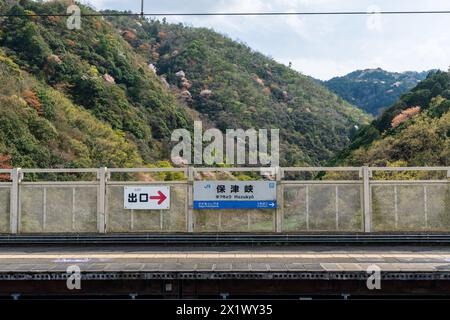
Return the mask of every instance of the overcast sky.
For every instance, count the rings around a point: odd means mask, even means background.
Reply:
[[[450,64],[450,15],[395,15],[378,17],[368,16],[302,16],[216,17],[169,17],[168,22],[181,22],[194,26],[209,27],[236,40],[243,41],[252,48],[272,57],[276,60],[286,64],[292,62],[293,68],[303,73],[323,80],[348,73],[354,70],[379,67],[391,71],[404,71],[411,70],[420,71],[439,68],[446,70]],[[145,0],[145,12],[224,12],[295,11],[371,11],[450,10],[450,0],[281,0]],[[140,0],[82,0],[91,4],[97,9],[114,9],[140,11]]]

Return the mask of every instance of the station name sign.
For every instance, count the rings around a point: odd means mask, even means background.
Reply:
[[[276,182],[272,181],[194,181],[194,209],[273,209],[277,208],[276,186]]]

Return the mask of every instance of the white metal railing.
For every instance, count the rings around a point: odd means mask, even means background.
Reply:
[[[23,233],[33,229],[45,233],[50,213],[68,223],[63,232],[83,232],[84,228],[77,228],[76,219],[84,219],[86,224],[92,223],[90,213],[95,212],[96,229],[98,233],[114,232],[119,229],[124,232],[143,231],[193,232],[202,231],[234,231],[229,226],[247,224],[247,230],[278,232],[305,231],[361,231],[408,230],[417,226],[422,231],[438,229],[441,221],[444,229],[450,231],[450,167],[275,167],[267,179],[277,180],[277,192],[278,208],[271,211],[274,219],[259,219],[257,212],[253,213],[238,213],[228,227],[221,228],[233,210],[217,212],[208,216],[200,214],[193,209],[193,181],[202,178],[201,174],[215,172],[232,173],[251,172],[267,172],[270,168],[223,168],[219,167],[209,168],[103,168],[73,169],[0,169],[0,174],[9,175],[11,180],[0,182],[0,190],[9,190],[9,203],[2,203],[6,197],[0,198],[0,220],[2,211],[9,209],[9,230],[11,234]],[[137,213],[120,211],[112,190],[119,196],[118,188],[133,184],[166,185],[178,188],[181,194],[176,212],[170,212],[171,218],[168,223],[173,223],[177,226],[164,225],[165,214],[159,212],[159,225],[139,228],[141,224],[145,225],[150,216],[143,216]],[[381,171],[392,172],[443,172],[442,179],[388,180],[373,179],[372,173]],[[124,181],[112,179],[112,174],[156,174],[171,172],[184,174],[184,180],[163,181],[130,179]],[[93,174],[94,181],[26,181],[27,174]],[[330,172],[355,173],[355,179],[351,180],[286,179],[287,174]],[[90,197],[89,208],[77,207],[77,198],[80,194],[86,196],[85,190],[96,190],[95,208],[92,208],[94,202]],[[33,195],[37,200],[36,205],[28,203],[26,197]],[[27,214],[32,217],[27,226],[21,227]],[[206,219],[205,225],[210,227],[199,227],[197,221]],[[255,225],[260,225],[260,229],[253,229],[252,214],[255,218]],[[129,214],[129,221],[118,221]],[[29,192],[29,188],[35,188],[39,194]],[[211,221],[216,221],[219,226],[214,229]],[[65,210],[70,211],[71,215],[62,215]],[[113,223],[122,224],[114,229]],[[63,205],[67,198],[71,204]],[[49,232],[59,232],[57,228]],[[62,216],[57,216],[59,209]],[[246,221],[240,217],[246,216]]]

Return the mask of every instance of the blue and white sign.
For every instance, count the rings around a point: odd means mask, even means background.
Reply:
[[[194,181],[194,209],[277,209],[277,193],[276,182],[272,181]]]

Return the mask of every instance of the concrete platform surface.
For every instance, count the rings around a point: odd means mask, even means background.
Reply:
[[[384,272],[436,273],[450,275],[450,247],[366,247],[310,246],[288,247],[221,247],[217,248],[205,247],[146,247],[138,246],[114,247],[110,246],[101,248],[97,247],[30,247],[0,248],[0,276],[16,274],[65,273],[69,266],[77,265],[83,273],[184,273],[260,273],[294,273],[303,272],[326,273],[365,273],[369,266],[376,265]]]

